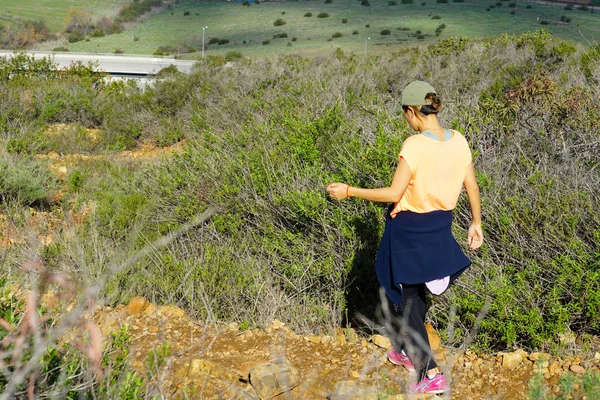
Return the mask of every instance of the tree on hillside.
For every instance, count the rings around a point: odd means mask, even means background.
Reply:
[[[64,21],[64,30],[69,33],[74,32],[80,33],[85,35],[89,33],[93,28],[92,18],[92,14],[83,7],[81,6],[72,9],[69,11]]]

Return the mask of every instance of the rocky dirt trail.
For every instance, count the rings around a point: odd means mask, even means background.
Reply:
[[[442,396],[418,396],[405,394],[412,377],[403,367],[394,366],[386,360],[386,353],[390,345],[388,339],[381,336],[361,337],[352,329],[338,329],[334,334],[321,336],[298,335],[277,320],[264,329],[240,330],[236,324],[207,326],[189,319],[184,311],[176,307],[163,306],[158,307],[138,296],[126,306],[98,309],[94,318],[106,338],[110,333],[126,326],[132,339],[132,367],[146,378],[152,390],[168,398],[247,399],[435,399],[527,399],[527,382],[538,372],[542,374],[552,392],[559,393],[558,379],[565,373],[580,375],[589,369],[600,372],[600,348],[590,356],[553,357],[548,354],[519,351],[480,356],[470,351],[463,352],[441,346],[437,335],[430,326],[430,339],[440,365],[451,381],[451,392]],[[148,374],[148,360],[161,357],[161,367]]]

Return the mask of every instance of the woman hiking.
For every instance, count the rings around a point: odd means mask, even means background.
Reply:
[[[399,155],[399,162],[390,187],[370,189],[353,187],[344,183],[331,183],[326,187],[330,197],[336,200],[355,197],[371,201],[393,203],[388,210],[385,229],[379,248],[375,267],[379,283],[406,323],[399,340],[391,340],[395,348],[388,353],[388,358],[392,363],[406,367],[410,371],[418,370],[419,381],[408,389],[414,393],[442,393],[450,389],[434,359],[424,324],[427,310],[427,291],[439,296],[471,264],[458,245],[451,232],[452,211],[455,207],[463,184],[469,200],[473,222],[468,231],[468,244],[472,250],[479,248],[484,240],[481,225],[480,196],[472,162],[472,154],[465,138],[459,131],[444,129],[440,124],[437,117],[442,105],[435,89],[427,82],[413,81],[403,91],[399,110],[412,129],[418,132],[405,140]]]

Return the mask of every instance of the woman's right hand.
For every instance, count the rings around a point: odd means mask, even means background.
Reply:
[[[471,225],[468,231],[468,243],[471,250],[475,250],[482,246],[483,240],[483,234],[481,224],[471,224]]]

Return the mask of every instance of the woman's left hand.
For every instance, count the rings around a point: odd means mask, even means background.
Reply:
[[[349,185],[344,183],[339,183],[335,182],[337,183],[332,183],[328,185],[327,186],[327,191],[332,199],[336,200],[340,200],[345,198],[349,196],[347,196],[347,191],[349,187]]]

